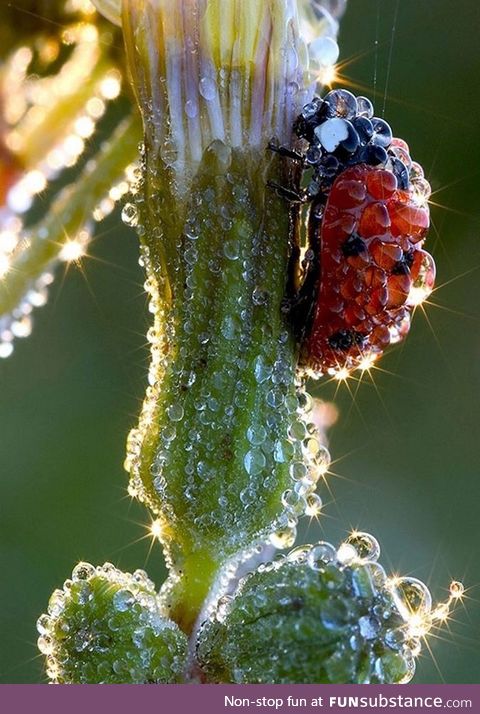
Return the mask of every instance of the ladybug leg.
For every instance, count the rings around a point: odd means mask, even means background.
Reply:
[[[303,204],[307,203],[312,199],[306,192],[302,191],[298,191],[286,187],[281,185],[274,181],[267,181],[267,185],[274,190],[281,197],[285,199],[290,203]]]
[[[300,153],[278,144],[273,141],[270,141],[267,148],[268,150],[276,153],[283,157],[299,162],[304,163],[304,156]]]
[[[296,338],[301,341],[310,331],[312,326],[314,315],[317,291],[319,286],[320,266],[319,258],[314,253],[311,249],[306,252],[306,259],[303,264],[304,276],[302,284],[290,298],[289,303],[289,316],[291,325]]]

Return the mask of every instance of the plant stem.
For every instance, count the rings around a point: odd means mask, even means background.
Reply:
[[[289,251],[288,228],[288,205],[266,186],[267,174],[280,173],[278,158],[268,162],[232,152],[218,141],[207,150],[188,197],[173,206],[166,179],[159,181],[147,173],[140,231],[155,321],[151,337],[153,345],[149,387],[138,429],[131,433],[127,466],[132,472],[131,491],[147,503],[158,516],[172,578],[165,591],[173,618],[189,632],[220,566],[235,553],[266,537],[278,528],[283,509],[281,497],[290,484],[289,464],[301,446],[289,437],[289,428],[296,419],[298,403],[294,385],[295,345],[285,326],[281,308],[285,287]]]
[[[46,217],[38,224],[30,229],[11,260],[10,269],[0,283],[0,315],[7,314],[15,309],[33,281],[41,275],[59,255],[65,243],[76,235],[90,218],[92,212],[114,183],[124,172],[128,165],[136,160],[141,134],[140,122],[137,115],[133,115],[119,125],[107,143],[93,160],[88,162],[79,180],[65,188],[56,199]]]
[[[59,137],[70,131],[71,126],[81,111],[96,92],[101,81],[114,66],[110,61],[101,57],[92,69],[85,81],[78,85],[74,83],[74,91],[61,95],[57,101],[43,113],[41,121],[34,123],[28,122],[29,117],[18,125],[17,130],[21,136],[22,143],[20,153],[20,157],[24,166],[31,168],[39,164],[58,143]]]

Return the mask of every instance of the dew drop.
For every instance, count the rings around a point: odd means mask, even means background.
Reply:
[[[367,533],[359,532],[354,532],[347,538],[346,543],[354,547],[360,560],[365,561],[376,561],[380,555],[380,547],[378,542],[374,537]]]
[[[230,260],[234,261],[238,259],[240,252],[240,248],[239,241],[232,239],[233,240],[226,241],[223,248],[224,255]]]
[[[306,561],[311,549],[311,545],[301,545],[298,546],[288,553],[287,558],[287,562],[298,563],[302,563]]]
[[[266,459],[264,454],[260,450],[256,449],[252,449],[246,453],[244,460],[245,469],[249,475],[256,475],[260,473],[266,464]]]
[[[319,65],[333,65],[337,62],[339,54],[339,49],[338,45],[332,37],[318,37],[310,43],[308,47],[309,54],[312,61]]]
[[[88,580],[95,572],[95,568],[91,564],[84,562],[80,562],[74,567],[72,574],[72,580],[77,581]]]
[[[291,463],[289,469],[290,475],[294,481],[299,481],[305,477],[307,473],[307,467],[303,462],[299,461],[294,461],[296,462]]]
[[[279,529],[270,535],[270,541],[273,546],[278,549],[283,549],[291,547],[294,543],[296,539],[296,528],[287,528],[289,527]]]
[[[367,566],[371,577],[373,585],[378,591],[384,589],[387,578],[385,570],[380,564],[376,563],[371,563]]]
[[[45,635],[49,633],[53,623],[51,618],[47,615],[43,613],[38,619],[36,624],[37,630],[41,635]]]
[[[43,635],[38,638],[37,642],[38,648],[42,654],[47,655],[47,656],[52,654],[54,650],[54,643],[51,637],[47,635]]]
[[[288,489],[282,493],[282,503],[287,510],[291,512],[295,515],[301,514],[304,509],[304,500],[294,489]]]
[[[341,118],[332,118],[319,125],[315,130],[315,133],[319,141],[327,152],[333,153],[342,141],[346,140],[348,136],[348,122]]]
[[[374,116],[374,109],[371,101],[367,98],[363,96],[357,96],[357,103],[358,115],[370,119]]]
[[[399,650],[402,648],[405,641],[405,632],[403,628],[396,628],[387,630],[384,637],[385,644],[389,647],[394,650]]]
[[[260,384],[265,382],[271,377],[272,373],[272,367],[266,364],[263,357],[260,354],[256,359],[254,365],[254,372],[256,381]]]
[[[254,446],[258,446],[264,443],[266,439],[267,435],[266,429],[261,425],[257,425],[253,426],[250,426],[247,431],[247,438],[250,443]]]
[[[321,511],[322,505],[322,499],[316,494],[314,493],[307,496],[306,502],[305,515],[309,517],[318,517]]]
[[[461,598],[463,595],[465,590],[464,586],[461,582],[457,581],[452,581],[449,588],[449,591],[452,598]]]
[[[412,196],[414,201],[420,205],[427,203],[431,195],[432,191],[431,187],[428,181],[424,178],[421,177],[412,182]]]
[[[292,439],[296,440],[300,440],[304,439],[306,432],[306,428],[304,422],[299,420],[293,422],[289,429],[289,434]]]
[[[267,393],[266,400],[268,405],[276,409],[281,407],[283,405],[285,397],[280,391],[276,389],[272,389]]]
[[[207,101],[211,101],[215,98],[217,91],[217,87],[216,83],[214,79],[209,77],[201,77],[199,84],[199,91],[202,97]]]
[[[261,306],[267,304],[269,295],[268,291],[264,290],[258,286],[253,290],[252,297],[253,303],[258,306]]]
[[[319,445],[317,452],[313,458],[313,462],[316,469],[319,475],[324,475],[328,470],[330,466],[331,462],[331,456],[329,451],[324,445]]]
[[[394,600],[401,614],[406,620],[410,619],[412,615],[424,615],[430,612],[432,605],[432,601],[430,592],[425,584],[416,578],[405,577],[394,580],[392,592]]]
[[[381,683],[392,684],[392,683],[401,684],[408,683],[414,675],[415,671],[415,660],[408,650],[404,649],[402,653],[391,652],[387,652],[380,657],[375,662],[375,671]]]
[[[345,565],[349,565],[355,562],[358,557],[356,549],[351,545],[344,542],[339,547],[337,551],[337,559],[341,564]]]
[[[138,214],[137,207],[132,203],[126,203],[122,210],[121,217],[124,223],[129,226],[134,227],[138,225]]]
[[[233,340],[237,337],[239,327],[237,321],[235,317],[231,315],[226,315],[222,322],[221,329],[222,335],[228,340]]]
[[[366,640],[372,640],[376,639],[380,630],[380,623],[378,619],[372,616],[367,615],[360,618],[358,622],[361,636]]]
[[[174,142],[170,141],[166,141],[162,146],[160,151],[161,157],[165,163],[165,164],[170,165],[174,164],[178,157],[178,151],[176,146]]]
[[[174,425],[172,424],[173,425],[166,426],[162,431],[162,438],[167,444],[173,441],[176,437],[176,429]]]
[[[325,565],[334,561],[336,557],[336,552],[334,547],[326,541],[321,541],[312,547],[308,559],[308,563],[313,570],[319,570],[325,567]]]
[[[182,405],[178,403],[174,403],[167,408],[167,414],[170,420],[174,422],[178,422],[182,420],[184,415],[184,409]]]
[[[303,498],[310,494],[312,490],[312,483],[309,479],[305,478],[295,483],[294,488],[295,493],[300,497]]]
[[[73,601],[81,605],[85,605],[91,601],[93,597],[92,589],[90,587],[88,582],[79,581],[72,594]]]
[[[194,226],[189,226],[185,233],[186,236],[188,240],[194,241],[198,240],[199,236],[198,228],[197,230]]]
[[[193,100],[188,100],[185,104],[185,113],[186,113],[188,117],[192,119],[196,117],[198,113],[198,104]]]
[[[120,612],[124,612],[128,610],[134,603],[135,599],[131,591],[122,589],[117,591],[112,598],[112,602],[115,609]]]
[[[294,451],[293,445],[289,442],[279,440],[275,442],[273,455],[274,459],[277,463],[284,463],[288,462],[293,455]]]
[[[56,589],[52,594],[49,600],[48,607],[48,614],[53,617],[59,617],[63,611],[65,606],[65,594],[62,590]]]

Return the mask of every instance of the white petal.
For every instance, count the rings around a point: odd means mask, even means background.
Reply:
[[[94,5],[100,13],[110,21],[116,25],[121,26],[121,8],[122,0],[92,0]]]

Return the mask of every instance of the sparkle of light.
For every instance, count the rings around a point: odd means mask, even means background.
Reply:
[[[39,170],[32,170],[25,176],[24,181],[24,185],[27,191],[28,191],[32,194],[36,194],[42,192],[46,187],[47,183],[45,175]]]
[[[162,529],[161,524],[159,520],[156,520],[151,523],[150,529],[152,536],[157,539],[161,539],[160,538],[162,534]]]
[[[118,71],[114,70],[105,77],[102,81],[100,87],[100,92],[103,98],[108,100],[112,100],[116,98],[120,94],[121,86],[121,76]]]
[[[330,87],[336,82],[337,78],[337,71],[335,65],[326,65],[320,69],[317,75],[317,79],[321,85]]]
[[[453,581],[450,585],[449,590],[451,598],[456,599],[460,599],[463,597],[465,589],[463,584],[458,581]]]
[[[354,562],[357,558],[357,552],[355,548],[351,545],[347,543],[342,543],[337,551],[337,557],[338,561],[344,564],[348,564]]]
[[[84,245],[80,241],[76,240],[68,240],[64,245],[61,250],[59,255],[60,259],[66,262],[71,262],[80,260],[85,254]]]
[[[8,257],[8,256],[0,254],[0,278],[3,278],[8,272],[10,268],[10,261]]]
[[[421,305],[429,296],[431,291],[430,291],[424,287],[412,287],[409,293],[408,298],[408,304],[415,307]]]
[[[377,358],[377,356],[373,354],[371,354],[363,358],[359,365],[359,369],[362,371],[368,371],[372,369]]]
[[[86,103],[86,110],[90,117],[94,119],[98,119],[104,115],[106,107],[104,101],[103,101],[97,97],[93,97]]]

